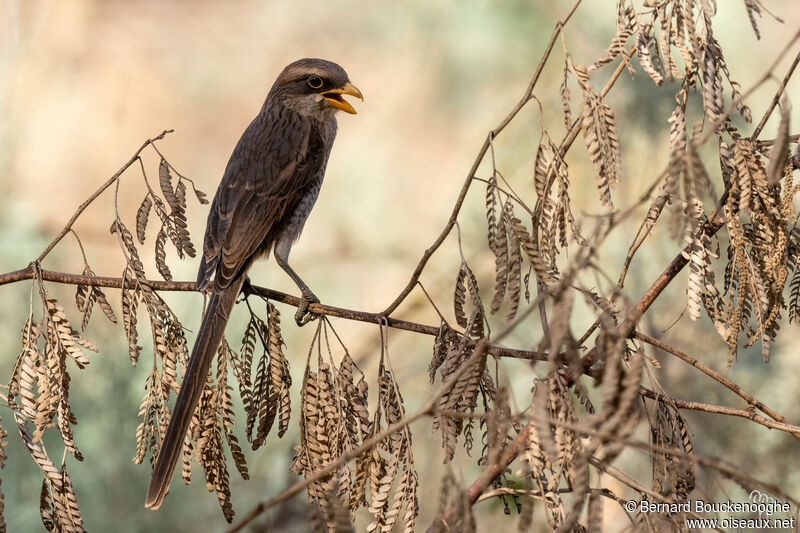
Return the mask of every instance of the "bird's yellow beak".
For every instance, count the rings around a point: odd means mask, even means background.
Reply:
[[[333,107],[344,111],[351,114],[357,114],[356,110],[341,96],[348,95],[356,97],[363,101],[363,96],[359,89],[351,83],[347,82],[342,87],[321,93],[323,97]]]

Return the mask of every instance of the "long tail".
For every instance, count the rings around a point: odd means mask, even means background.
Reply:
[[[241,276],[222,293],[212,295],[203,319],[176,402],[168,428],[160,449],[148,491],[145,506],[154,510],[159,508],[168,491],[172,476],[182,450],[183,443],[193,414],[200,399],[206,380],[207,374],[222,337],[232,309],[246,276]]]

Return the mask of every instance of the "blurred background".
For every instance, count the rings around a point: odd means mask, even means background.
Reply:
[[[175,128],[158,146],[176,168],[212,197],[232,149],[282,67],[300,57],[323,57],[340,63],[366,97],[355,116],[343,116],[320,199],[293,254],[293,265],[324,303],[366,311],[385,309],[404,285],[422,253],[442,230],[465,176],[488,131],[500,122],[524,91],[554,26],[570,7],[567,2],[482,0],[425,2],[192,1],[163,2],[0,0],[0,272],[23,268],[42,251],[82,201],[119,168],[145,139]],[[150,467],[133,465],[137,412],[153,349],[143,321],[140,326],[144,348],[138,368],[131,368],[121,328],[109,324],[97,311],[85,335],[102,347],[84,372],[73,368],[71,400],[79,421],[75,437],[86,461],[67,461],[88,531],[220,531],[226,526],[214,495],[207,493],[198,467],[188,488],[175,479],[169,498],[157,513],[143,508]],[[618,206],[630,205],[667,161],[667,125],[677,84],[660,90],[639,70],[634,77],[625,72],[608,98],[617,116],[623,151],[623,179],[613,198]],[[798,495],[800,487],[791,467],[800,459],[800,445],[791,437],[734,419],[687,413],[698,454],[719,456],[738,465],[760,465],[753,473]],[[800,26],[800,5],[794,0],[764,0],[765,6],[785,21],[761,18],[762,39],[756,41],[742,2],[721,2],[715,27],[733,78],[748,88]],[[517,191],[533,203],[531,172],[542,126],[563,130],[558,92],[564,59],[559,44],[536,90],[544,110],[531,103],[497,140],[497,165]],[[759,347],[742,352],[728,375],[794,423],[800,422],[794,387],[800,367],[797,326],[784,329],[768,366],[761,361]],[[647,328],[724,372],[728,350],[705,317],[696,325],[680,315],[685,303],[685,276],[678,278],[649,313]],[[4,410],[0,414],[10,435],[2,486],[9,531],[41,531],[38,505],[41,477]],[[248,455],[251,480],[245,483],[231,472],[234,507],[238,517],[298,479],[287,470],[298,437],[295,418],[287,435]],[[389,352],[410,413],[434,391],[426,376],[432,339],[391,331]],[[615,2],[585,2],[565,31],[565,41],[578,64],[591,64],[605,49],[615,30]],[[123,256],[108,229],[113,217],[113,196],[107,192],[75,224],[96,274],[120,276]],[[422,499],[420,526],[434,518],[442,473],[439,439],[426,420],[412,426]],[[494,263],[485,250],[484,187],[475,184],[460,217],[465,253],[490,299]],[[19,348],[19,332],[27,314],[31,283],[22,282],[0,288],[0,375],[5,382]],[[659,377],[666,391],[680,398],[742,407],[740,400],[708,379],[697,378],[681,363],[653,353],[665,362]],[[629,275],[625,294],[634,301],[680,248],[663,229],[641,252]],[[422,282],[448,318],[458,262],[455,234],[451,236],[423,274]],[[380,345],[378,327],[334,320],[335,327],[370,381],[374,381]],[[600,214],[592,172],[579,140],[569,157],[575,213]],[[295,328],[292,308],[280,306],[296,397],[313,328]],[[271,522],[288,531],[305,531],[304,494],[256,521],[256,531]],[[130,169],[119,188],[121,215],[130,227],[145,190],[137,169]],[[604,266],[615,279],[638,222],[616,229],[603,253]],[[546,371],[504,360],[500,374],[526,406],[533,377]],[[68,236],[47,259],[44,268],[79,274],[83,267],[75,240]],[[164,296],[188,329],[198,327],[201,295],[169,294]],[[295,294],[297,288],[273,262],[251,269],[252,282]],[[437,314],[417,290],[395,316],[438,326]],[[190,231],[199,250],[208,209],[189,199]],[[461,450],[450,468],[456,479],[467,485],[479,470]],[[747,101],[758,121],[777,84],[770,81]],[[175,279],[194,280],[198,262],[180,260],[168,254]],[[534,321],[507,342],[511,346],[530,349],[539,337]],[[47,285],[75,321],[74,288]],[[489,501],[474,507],[481,525],[496,520],[503,506]],[[735,488],[701,476],[700,490],[746,498]],[[149,273],[156,279],[151,236],[143,248]],[[647,480],[635,453],[620,463]],[[237,348],[242,321],[232,320],[228,337]],[[575,327],[581,333],[592,318],[578,309]],[[158,175],[152,152],[144,160],[151,179]],[[622,515],[609,506],[606,521],[624,524]],[[663,331],[679,318],[680,339]],[[795,102],[792,125],[800,125],[800,103]],[[771,119],[762,139],[774,134],[778,122]],[[62,453],[55,440],[49,453],[57,462]],[[795,79],[786,94],[798,97],[800,85]],[[106,290],[119,313],[119,292]],[[777,70],[782,77],[791,58],[786,57]],[[598,90],[611,70],[597,74]]]

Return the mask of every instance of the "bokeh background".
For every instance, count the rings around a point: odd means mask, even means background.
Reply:
[[[487,132],[501,120],[523,92],[557,19],[568,10],[570,2],[481,0],[425,2],[191,1],[164,2],[0,0],[0,272],[21,268],[38,255],[83,200],[122,165],[144,140],[172,127],[176,130],[158,145],[172,163],[211,197],[237,138],[260,107],[273,79],[284,65],[300,57],[321,57],[340,62],[366,97],[355,116],[343,116],[321,197],[293,254],[293,265],[326,304],[377,312],[391,302],[446,221],[460,186]],[[67,459],[87,529],[94,531],[219,531],[226,526],[214,496],[206,492],[199,468],[189,488],[176,481],[163,509],[150,513],[143,506],[150,468],[134,465],[136,417],[152,348],[142,327],[145,346],[139,367],[131,368],[121,329],[106,322],[97,312],[86,334],[102,347],[85,371],[74,370],[71,399],[79,420],[75,437],[86,461]],[[676,86],[659,91],[640,70],[634,78],[625,73],[608,99],[617,114],[623,149],[623,182],[613,195],[619,206],[633,201],[667,160],[666,137]],[[753,473],[798,495],[800,487],[792,468],[800,459],[800,447],[794,438],[741,421],[688,413],[698,453],[758,467]],[[765,5],[785,22],[761,18],[762,39],[755,40],[742,2],[721,2],[716,29],[733,77],[747,88],[800,26],[800,5],[794,0],[765,0]],[[558,94],[563,56],[556,51],[537,88],[545,115],[531,104],[497,140],[498,166],[516,189],[532,201],[532,168],[542,121],[556,131],[561,120]],[[742,352],[728,375],[794,422],[800,421],[794,389],[799,369],[797,326],[786,326],[767,366],[757,350]],[[648,314],[648,328],[724,372],[728,351],[705,318],[696,325],[681,317],[686,279],[680,277]],[[2,411],[3,425],[9,431],[8,460],[2,475],[9,531],[40,531],[38,503],[41,477],[12,426],[9,411]],[[234,505],[238,516],[297,480],[287,469],[297,437],[294,421],[289,435],[248,456],[252,480],[243,482],[232,472]],[[390,354],[410,412],[434,391],[426,376],[431,340],[402,332],[390,332]],[[602,53],[615,30],[614,2],[584,2],[563,35],[577,63],[590,64]],[[94,271],[104,276],[121,274],[121,252],[108,230],[112,217],[112,197],[105,193],[76,224]],[[19,332],[28,309],[30,282],[0,288],[0,379],[6,380],[18,350]],[[427,524],[435,512],[443,470],[438,439],[424,420],[413,427],[422,498],[421,524]],[[493,263],[485,253],[482,187],[474,187],[460,219],[465,251],[489,293]],[[658,379],[675,397],[738,406],[742,404],[712,381],[696,378],[678,362],[666,359]],[[633,265],[625,293],[635,299],[680,248],[662,230]],[[426,269],[422,282],[448,317],[458,262],[454,234]],[[333,324],[368,377],[374,376],[379,350],[378,328],[339,320]],[[574,174],[571,194],[579,213],[600,213],[590,168],[580,145],[567,159]],[[291,308],[281,307],[296,395],[313,327],[295,328]],[[305,531],[303,495],[256,522],[257,530],[270,522],[281,530]],[[534,376],[545,372],[518,362],[503,362],[501,373],[524,404]],[[68,236],[47,259],[45,268],[78,273],[83,268],[75,240]],[[123,217],[130,222],[145,192],[135,168],[124,177],[119,191]],[[632,225],[617,229],[601,258],[615,278],[635,229]],[[251,270],[253,282],[295,294],[296,289],[282,271],[269,261]],[[200,295],[174,294],[165,296],[189,329],[199,324]],[[399,317],[438,325],[437,314],[418,292],[396,313]],[[478,470],[462,450],[450,468],[456,479],[467,484]],[[190,229],[198,247],[205,226],[206,208],[190,201]],[[776,85],[770,81],[747,102],[759,118]],[[503,506],[489,502],[476,505],[479,524],[496,523]],[[169,256],[175,279],[194,279],[196,263]],[[701,490],[746,498],[734,487],[702,477]],[[539,337],[533,323],[507,342],[527,348]],[[49,285],[51,291],[69,308],[75,288]],[[634,457],[625,457],[634,472],[648,479]],[[623,523],[620,513],[608,508],[608,524]],[[230,339],[240,339],[242,324],[232,321]],[[143,248],[153,278],[152,242]],[[157,160],[144,159],[151,176],[157,176]],[[665,330],[679,317],[680,338]],[[800,86],[795,79],[787,93],[797,98]],[[108,289],[113,304],[119,311],[119,295]],[[771,120],[763,137],[774,133],[777,121]],[[61,450],[53,443],[51,457],[60,458]],[[797,101],[792,124],[800,124]]]

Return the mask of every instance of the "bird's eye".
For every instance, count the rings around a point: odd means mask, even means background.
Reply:
[[[322,79],[316,76],[312,76],[307,77],[307,82],[310,87],[314,89],[318,89],[322,87],[323,83]]]

